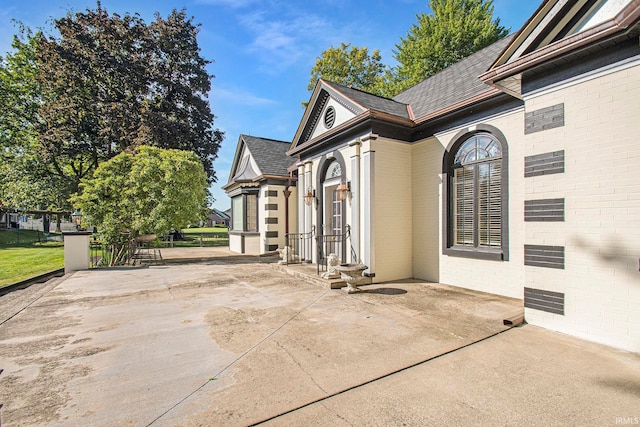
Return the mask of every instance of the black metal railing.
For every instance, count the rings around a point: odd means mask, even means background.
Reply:
[[[339,259],[342,264],[347,262],[347,243],[350,236],[350,227],[348,224],[342,234],[324,235],[320,235],[316,237],[317,245],[317,270],[318,274],[327,271],[327,261],[330,254],[335,254]]]
[[[131,242],[127,243],[113,244],[109,244],[95,240],[90,242],[90,256],[91,268],[107,267],[122,266],[130,263],[136,250],[135,243]]]
[[[285,246],[290,248],[284,260],[286,264],[299,264],[312,261],[312,247],[313,237],[315,234],[315,226],[313,226],[311,231],[307,233],[287,233],[285,236]]]

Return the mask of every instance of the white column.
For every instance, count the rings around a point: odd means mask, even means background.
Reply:
[[[360,241],[360,202],[361,198],[360,183],[360,150],[361,144],[359,140],[349,145],[355,146],[356,154],[351,157],[351,244],[357,258],[350,260],[355,263],[361,260]]]
[[[297,191],[298,195],[297,200],[298,205],[296,233],[300,233],[304,232],[305,221],[304,217],[305,211],[304,196],[306,192],[306,187],[304,171],[304,166],[301,162],[297,165],[298,167],[298,174]]]
[[[305,204],[305,233],[310,233],[312,229],[312,210],[314,207],[314,202],[312,202],[308,205]],[[313,164],[310,160],[305,163],[305,186],[306,184],[305,194],[308,188],[314,189],[312,178],[312,168]],[[313,257],[312,252],[314,238],[306,240],[307,244],[306,252],[308,260],[306,261],[312,262]]]
[[[63,233],[64,245],[64,264],[65,274],[75,271],[88,270],[90,265],[90,238],[92,234],[91,232],[74,232],[72,233]]]
[[[375,151],[370,150],[364,152],[362,161],[363,165],[363,181],[362,186],[363,208],[363,230],[364,244],[362,250],[362,262],[369,267],[364,273],[371,274],[375,274]]]

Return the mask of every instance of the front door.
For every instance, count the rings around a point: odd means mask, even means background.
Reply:
[[[326,235],[324,252],[327,256],[331,253],[335,253],[342,262],[344,262],[342,254],[343,250],[342,245],[343,223],[343,201],[340,199],[339,194],[336,190],[340,182],[333,181],[325,182],[324,189],[324,234]]]
[[[344,254],[345,250],[345,245],[343,241],[343,234],[345,230],[344,217],[345,207],[337,190],[343,178],[343,172],[341,166],[337,161],[333,160],[326,168],[322,181],[322,214],[320,218],[322,223],[319,251],[320,259],[325,263],[328,256],[333,253],[338,257],[341,262],[346,262]]]

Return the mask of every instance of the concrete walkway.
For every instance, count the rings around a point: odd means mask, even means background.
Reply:
[[[189,426],[269,424],[274,425],[611,425],[640,416],[640,356],[528,326],[508,330],[501,320],[521,310],[521,301],[430,283],[412,281],[367,286],[363,293],[350,295],[306,282],[272,268],[273,259],[223,256],[205,262],[81,272],[3,296],[0,305],[0,401],[4,404],[2,420],[7,425],[84,425]]]

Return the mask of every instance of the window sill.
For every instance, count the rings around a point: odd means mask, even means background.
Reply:
[[[503,251],[500,249],[496,250],[477,248],[450,247],[448,248],[444,248],[443,253],[445,255],[457,257],[486,260],[495,261],[504,261]]]

